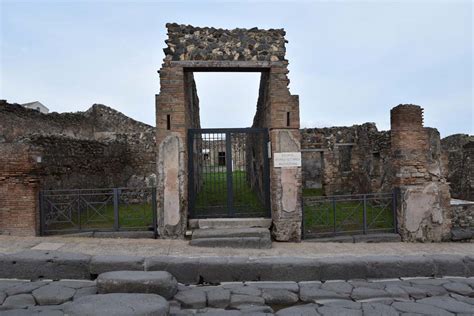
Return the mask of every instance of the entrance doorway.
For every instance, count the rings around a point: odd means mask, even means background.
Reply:
[[[263,128],[231,128],[227,129],[188,129],[189,175],[189,218],[200,218],[265,217],[270,217],[269,171],[268,158],[268,130]]]

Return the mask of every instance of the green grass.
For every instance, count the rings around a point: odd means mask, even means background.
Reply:
[[[345,232],[361,232],[363,229],[363,201],[337,201],[335,211],[331,202],[322,201],[315,204],[313,203],[304,206],[304,218],[305,234],[309,235],[314,234],[334,233],[334,218],[335,216],[336,231]],[[391,203],[387,205],[388,201],[384,201],[378,204],[368,200],[366,210],[366,219],[368,230],[388,230],[393,228],[393,213],[391,207]]]
[[[205,215],[207,212],[210,217],[213,214],[227,214],[227,176],[226,172],[214,172],[210,173],[204,173],[202,176],[203,181],[202,186],[197,194],[195,204],[195,210],[198,215]],[[254,213],[262,213],[266,211],[255,191],[250,186],[247,181],[246,171],[235,171],[232,173],[233,201],[233,210],[237,212]]]
[[[323,196],[323,189],[321,188],[303,188],[303,197],[314,196]]]
[[[72,223],[66,222],[64,216],[57,219],[62,222],[54,222],[47,226],[47,230],[78,230],[80,226],[80,230],[113,230],[114,226],[114,208],[112,204],[108,203],[102,206],[98,204],[93,206],[97,209],[97,213],[90,207],[81,211],[80,217],[78,210],[74,210]],[[152,204],[142,203],[141,204],[119,205],[119,226],[121,229],[134,228],[148,229],[153,223]]]

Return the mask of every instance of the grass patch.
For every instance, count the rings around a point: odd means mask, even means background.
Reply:
[[[361,233],[363,230],[363,201],[337,201],[334,207],[332,202],[326,200],[322,200],[317,202],[311,202],[304,205],[304,227],[306,235],[334,234],[345,233]],[[383,200],[377,201],[367,201],[366,214],[367,230],[388,230],[393,229],[394,222],[391,204],[391,200]],[[334,226],[336,226],[336,232],[334,232]]]
[[[321,188],[303,188],[303,197],[318,196],[323,196],[323,189]]]
[[[227,188],[227,172],[213,172],[211,173],[205,173],[201,176],[203,181],[200,189],[196,196],[195,205],[195,213],[200,216],[207,215],[211,216],[216,215],[222,216],[227,215]],[[249,186],[247,179],[246,171],[233,171],[232,176],[233,210],[236,213],[254,214],[264,213],[265,209],[256,192]]]

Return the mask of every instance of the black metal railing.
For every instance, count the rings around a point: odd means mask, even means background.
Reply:
[[[41,235],[45,235],[94,231],[153,231],[156,238],[157,233],[156,188],[121,188],[97,189],[51,190],[40,190],[40,221]]]
[[[354,195],[346,195],[303,197],[303,238],[307,238],[328,237],[340,235],[349,235],[379,233],[397,233],[396,200],[396,192],[390,193],[378,193]]]

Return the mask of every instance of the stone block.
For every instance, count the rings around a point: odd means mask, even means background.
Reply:
[[[90,263],[90,273],[94,275],[98,275],[105,272],[125,270],[130,271],[144,271],[144,257],[126,256],[118,256],[100,255],[98,256],[92,256]]]
[[[90,256],[82,254],[54,251],[27,250],[22,252],[11,254],[0,258],[0,277],[5,278],[34,279],[44,278],[49,279],[90,279],[89,264]]]
[[[169,299],[173,297],[177,291],[178,284],[175,278],[170,273],[163,271],[149,271],[145,272],[141,271],[116,271],[112,272],[107,272],[99,275],[97,279],[97,289],[100,294],[113,293],[146,293],[157,294],[167,299]]]
[[[283,289],[263,289],[262,292],[262,297],[265,301],[266,304],[271,305],[289,305],[294,304],[299,301],[299,296],[293,292]]]
[[[251,264],[255,264],[258,268],[259,276],[258,280],[265,281],[300,281],[319,280],[321,268],[320,261],[309,258],[287,257],[273,257],[271,258],[259,258],[251,260]]]
[[[229,306],[231,292],[228,290],[220,288],[221,289],[214,289],[210,291],[207,291],[207,304],[209,307],[220,308],[225,308]]]
[[[169,303],[161,296],[154,294],[145,294],[115,293],[113,294],[103,294],[87,296],[82,297],[68,305],[64,310],[65,314],[73,316],[88,316],[103,315],[126,316],[132,315],[143,316],[151,315],[162,316],[168,315],[169,311]]]
[[[178,282],[186,284],[195,284],[199,282],[199,258],[176,257],[170,256],[157,256],[153,257],[145,258],[145,271],[166,271],[170,273],[175,276]]]
[[[467,276],[468,272],[469,272],[466,266],[463,261],[464,257],[459,255],[435,254],[437,255],[426,255],[426,257],[430,259],[434,262],[436,269],[435,276]]]
[[[174,300],[180,302],[182,307],[185,308],[194,309],[198,309],[206,307],[207,302],[206,293],[205,291],[198,289],[188,289],[190,290],[181,291],[177,293],[174,297]]]
[[[211,238],[202,238],[194,239],[190,241],[190,245],[200,247],[216,247],[239,248],[262,249],[267,249],[271,248],[271,240],[270,235],[266,237],[233,237]]]
[[[36,303],[34,297],[30,294],[17,294],[19,295],[15,295],[7,297],[3,303],[2,307],[9,309],[21,309],[36,305]]]
[[[353,257],[346,256],[342,257],[337,257],[323,258],[319,260],[320,264],[320,280],[337,280],[360,279],[364,279],[368,277],[368,264],[365,258],[361,257]]]
[[[72,299],[76,291],[76,290],[68,287],[60,286],[56,284],[51,284],[42,287],[33,291],[32,293],[36,301],[40,305],[58,305],[66,302]]]

